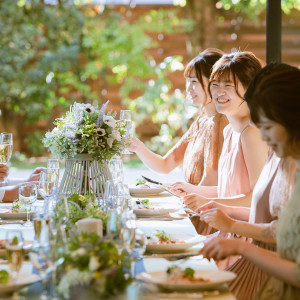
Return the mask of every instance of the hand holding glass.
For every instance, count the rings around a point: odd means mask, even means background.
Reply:
[[[19,186],[19,199],[21,202],[21,203],[25,205],[27,212],[27,222],[23,225],[26,226],[32,226],[32,222],[30,222],[30,213],[32,204],[37,200],[37,187],[35,183],[25,183]]]
[[[0,163],[5,164],[7,164],[9,161],[11,157],[13,150],[13,137],[12,133],[1,133],[0,136]],[[4,186],[6,183],[6,177],[4,180]]]

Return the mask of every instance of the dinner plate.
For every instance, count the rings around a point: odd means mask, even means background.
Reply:
[[[169,234],[167,235],[171,238],[169,239],[175,239],[179,242],[177,242],[173,244],[157,244],[147,243],[146,248],[147,251],[154,252],[162,252],[166,253],[180,252],[192,247],[193,246],[200,243],[206,239],[206,237],[205,236],[197,235],[196,236],[184,234]],[[184,243],[182,242],[179,241],[184,241]]]
[[[39,276],[36,274],[32,274],[21,273],[18,277],[16,282],[14,285],[12,278],[9,278],[8,282],[5,284],[0,284],[0,294],[12,292],[14,290],[14,286],[17,289],[19,289],[25,286],[32,284],[41,280]]]
[[[153,207],[155,208],[146,209],[140,208],[142,209],[134,209],[134,213],[135,213],[137,217],[152,217],[157,216],[159,217],[166,216],[168,217],[170,212],[172,212],[176,211],[176,209],[170,208],[165,208]]]
[[[142,196],[140,197],[147,196],[154,196],[159,194],[164,191],[164,189],[159,187],[142,188],[136,187],[129,187],[129,191],[132,196],[138,196],[136,197]]]
[[[148,273],[145,272],[138,275],[136,278],[145,282],[155,284],[159,287],[171,291],[192,291],[201,290],[217,286],[224,283],[228,282],[232,280],[236,277],[235,273],[227,271],[213,270],[195,270],[194,277],[198,278],[209,279],[209,282],[204,282],[190,281],[180,280],[180,279],[175,282],[170,279],[165,271],[150,272]]]

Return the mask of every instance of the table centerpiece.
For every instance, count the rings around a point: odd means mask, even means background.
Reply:
[[[89,104],[75,103],[71,106],[69,111],[62,117],[55,120],[55,128],[51,131],[47,132],[43,141],[44,145],[49,148],[53,155],[60,159],[66,158],[66,167],[59,189],[59,193],[63,195],[80,194],[94,194],[99,198],[103,196],[104,185],[107,180],[111,179],[111,175],[107,163],[113,156],[120,155],[125,146],[124,143],[124,138],[126,131],[124,123],[115,121],[116,113],[109,112],[106,114],[106,108],[109,102],[108,100],[100,109]]]

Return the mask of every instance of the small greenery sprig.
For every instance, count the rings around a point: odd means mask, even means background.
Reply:
[[[71,225],[74,225],[78,221],[84,218],[89,218],[87,217],[101,219],[103,224],[104,232],[106,228],[108,217],[108,213],[101,210],[100,206],[97,203],[95,196],[90,194],[84,195],[74,194],[67,198],[69,216],[68,220],[69,224],[67,224],[66,229],[69,230]],[[66,214],[66,209],[64,201],[61,201],[57,203],[55,219],[61,220],[65,218],[67,213]]]
[[[132,281],[131,275],[124,273],[130,268],[130,262],[124,254],[119,254],[117,249],[111,241],[106,241],[102,239],[95,233],[83,233],[76,235],[72,235],[68,245],[66,254],[64,258],[64,262],[62,267],[65,271],[62,275],[58,288],[59,293],[65,298],[69,298],[71,288],[79,285],[88,287],[89,296],[108,296],[118,294],[125,290],[126,286]]]
[[[146,181],[139,178],[137,178],[136,181],[136,186],[145,184],[146,182]]]

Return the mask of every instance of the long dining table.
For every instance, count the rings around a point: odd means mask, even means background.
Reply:
[[[218,270],[214,261],[209,261],[200,255],[196,255],[183,260],[173,261],[169,261],[163,256],[157,255],[145,254],[142,259],[136,265],[136,273],[160,271],[166,270],[170,266],[175,264],[181,267],[190,267],[201,270]],[[158,230],[164,230],[167,234],[178,233],[192,235],[198,235],[189,218],[166,220],[151,218],[137,218],[137,227],[141,229],[147,236]],[[199,299],[222,300],[231,300],[236,299],[233,294],[229,291],[227,284],[223,284],[219,286],[207,291],[177,293],[164,293],[158,290],[152,291],[154,299]],[[147,196],[151,201],[155,205],[166,208],[172,208],[180,210],[181,206],[179,199],[165,192],[155,196]],[[14,229],[18,229],[22,231],[25,240],[34,240],[34,231],[33,227],[25,227],[19,224],[5,224],[0,226],[0,239],[5,239],[6,230]],[[39,282],[25,287],[20,292],[23,298],[32,300],[39,299],[42,292],[42,284]],[[133,285],[127,289],[127,293],[126,300],[147,299],[143,295],[143,289],[139,288],[145,283],[139,283]],[[30,262],[24,262],[20,273],[31,274],[34,270]],[[9,207],[9,204],[0,203],[0,211]],[[11,299],[10,296],[0,296],[0,299]],[[34,205],[42,205],[43,201],[39,201]],[[139,199],[132,197],[133,202]],[[2,269],[8,266],[2,264]],[[147,292],[149,297],[149,290]]]

